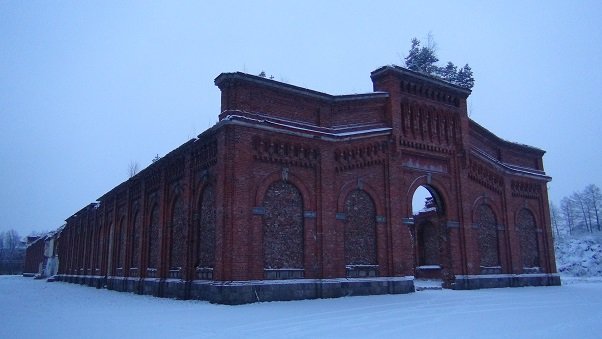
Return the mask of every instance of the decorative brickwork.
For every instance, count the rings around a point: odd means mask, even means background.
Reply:
[[[267,269],[278,269],[303,268],[303,204],[301,195],[297,188],[291,184],[283,181],[279,181],[271,185],[266,192],[263,202],[265,213],[263,217],[263,232],[264,266]]]
[[[401,128],[402,134],[401,145],[409,147],[428,150],[441,153],[451,153],[457,141],[460,133],[459,128],[459,120],[455,111],[442,110],[431,106],[423,106],[413,103],[406,102],[401,104]]]
[[[364,190],[356,189],[349,194],[345,202],[345,206],[347,218],[345,226],[345,261],[346,265],[377,265],[376,254],[376,212],[374,204],[370,196]]]
[[[471,157],[469,161],[468,176],[471,179],[494,192],[501,193],[503,184],[503,178],[499,175],[494,172],[489,168],[481,162],[472,157]]]
[[[217,140],[213,139],[198,147],[193,151],[192,158],[192,167],[197,170],[203,170],[208,168],[214,165],[217,161]]]
[[[531,183],[513,180],[511,183],[512,196],[533,199],[538,199],[541,195],[541,185],[537,183]]]
[[[266,162],[276,163],[284,165],[288,165],[313,168],[319,158],[319,152],[315,149],[307,145],[296,143],[292,143],[280,140],[256,137],[254,138],[252,143],[254,152],[254,159]]]
[[[519,211],[517,219],[517,229],[520,241],[522,263],[525,268],[539,267],[539,253],[535,219],[532,213],[524,208]]]
[[[386,159],[388,147],[387,142],[383,141],[346,149],[339,150],[335,150],[334,155],[335,160],[337,163],[336,170],[337,172],[369,166],[375,165],[384,164]]]
[[[494,267],[499,266],[499,255],[498,242],[497,225],[494,213],[490,207],[482,203],[477,210],[478,240],[479,244],[480,264],[481,267]]]
[[[215,264],[216,215],[215,206],[215,192],[212,185],[206,187],[203,191],[199,209],[200,209],[199,222],[198,228],[199,232],[199,247],[198,251],[199,255],[197,267],[204,268],[213,268]]]

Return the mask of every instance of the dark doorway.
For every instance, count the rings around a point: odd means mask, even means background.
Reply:
[[[420,186],[414,193],[412,201],[412,209],[414,224],[413,230],[415,254],[415,264],[416,268],[415,273],[417,278],[440,279],[445,254],[444,247],[446,242],[445,223],[445,217],[442,202],[437,193],[433,188],[425,186]]]

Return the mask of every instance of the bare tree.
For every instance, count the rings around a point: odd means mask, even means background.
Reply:
[[[560,206],[561,214],[569,231],[569,235],[571,235],[575,226],[575,202],[571,199],[565,196],[561,201]]]
[[[589,184],[584,190],[584,194],[591,211],[593,211],[595,217],[596,227],[598,231],[601,231],[601,227],[599,217],[600,212],[600,208],[602,204],[602,193],[599,187],[593,184]]]
[[[138,162],[134,161],[131,161],[129,165],[128,170],[129,178],[131,178],[136,175],[139,171],[139,166]]]
[[[18,233],[18,232],[13,229],[11,229],[5,233],[5,247],[7,251],[8,256],[12,259],[15,255],[20,242],[20,237]]]
[[[0,261],[1,263],[4,258],[4,232],[0,231]]]
[[[550,204],[550,216],[552,225],[554,228],[556,232],[556,238],[560,237],[559,228],[559,222],[560,212],[558,206],[552,202]]]
[[[584,195],[580,192],[574,192],[571,196],[571,198],[576,204],[579,210],[582,221],[585,226],[586,230],[591,233],[592,232],[591,223],[591,219],[589,211],[589,207],[586,200]]]

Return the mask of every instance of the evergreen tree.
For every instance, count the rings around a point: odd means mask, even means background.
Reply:
[[[413,38],[411,42],[411,47],[407,57],[405,57],[405,64],[408,69],[413,71],[417,71],[419,70],[418,61],[418,57],[420,50],[420,42],[417,38]]]
[[[471,68],[467,64],[459,70],[452,62],[448,62],[445,67],[438,67],[436,64],[439,60],[436,54],[436,45],[431,35],[429,34],[428,46],[421,46],[421,41],[414,37],[411,42],[411,47],[408,54],[405,58],[405,65],[407,69],[425,74],[431,76],[439,78],[453,84],[469,89],[473,87],[475,82]]]
[[[420,41],[415,37],[412,41],[412,45],[409,52],[407,57],[405,58],[406,66],[408,69],[419,72],[429,75],[433,75],[438,70],[434,63],[438,62],[438,58],[436,57],[435,52],[433,48],[428,46],[420,47]]]
[[[471,89],[474,85],[474,80],[472,71],[469,65],[467,63],[463,68],[458,71],[457,77],[455,83],[460,86],[466,88]]]
[[[441,78],[449,82],[454,83],[456,82],[457,72],[458,74],[457,68],[452,62],[448,62],[446,66],[438,69],[438,73]]]

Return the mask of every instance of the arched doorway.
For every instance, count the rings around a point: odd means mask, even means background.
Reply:
[[[435,189],[426,185],[417,188],[412,197],[412,214],[414,223],[412,233],[414,239],[415,261],[415,274],[417,278],[438,279],[442,279],[442,267],[447,266],[446,262],[449,258],[445,254],[447,242],[446,231],[446,222],[442,199]]]

